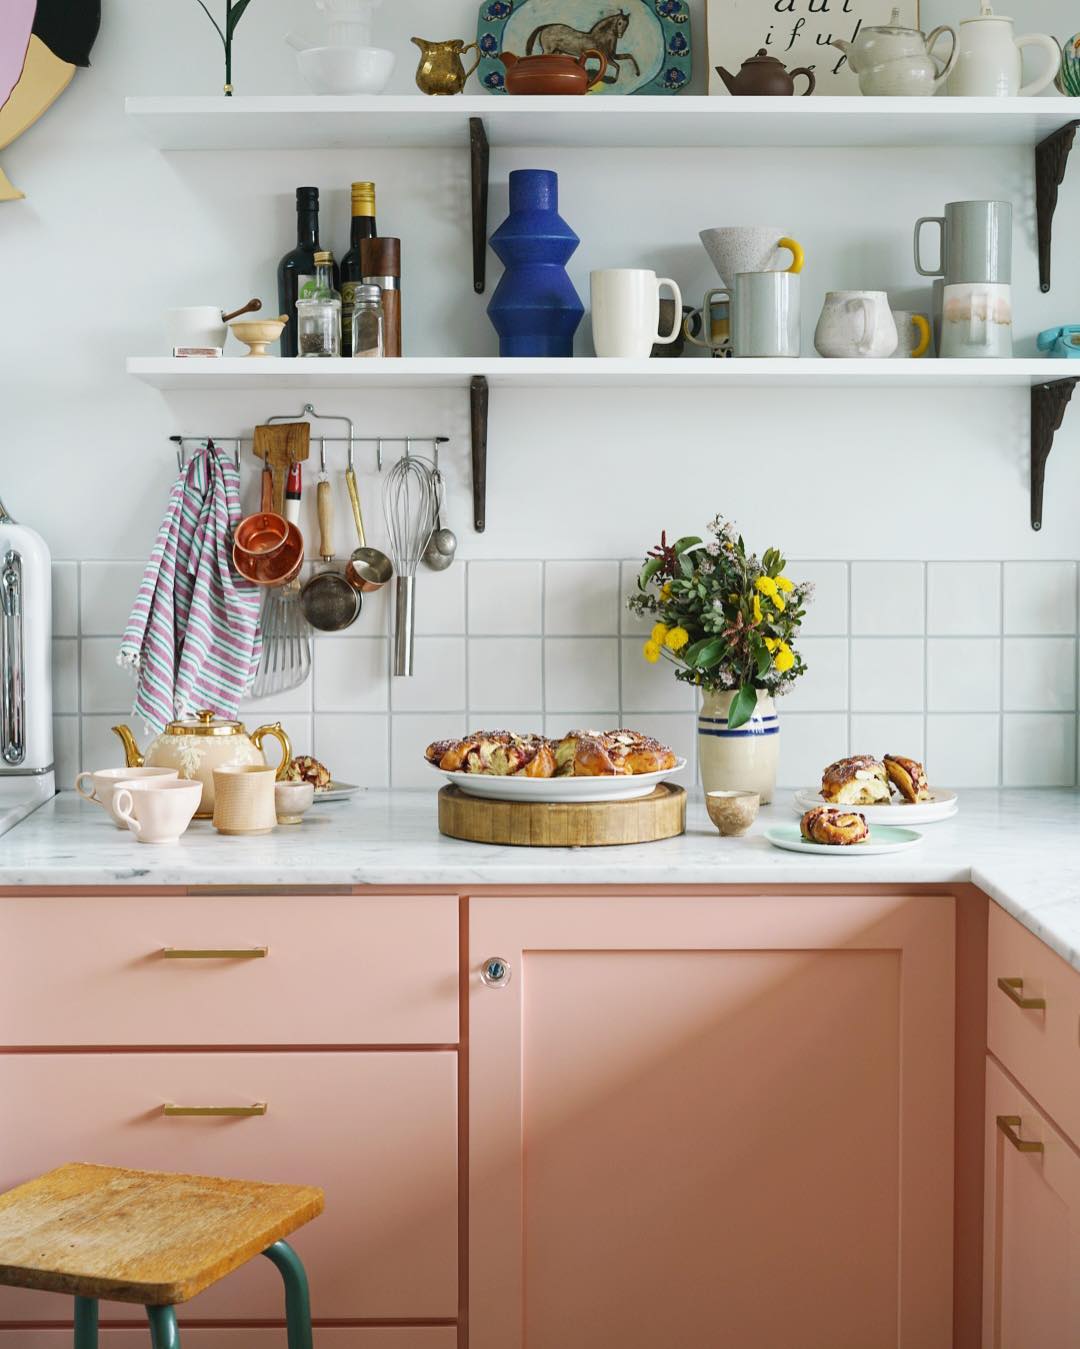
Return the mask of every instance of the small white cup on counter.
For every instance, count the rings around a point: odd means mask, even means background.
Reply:
[[[202,782],[173,779],[148,779],[140,781],[128,781],[119,785],[114,796],[114,811],[142,844],[175,844],[185,832],[199,807],[202,795]]]
[[[156,780],[174,780],[178,778],[178,770],[164,767],[145,767],[141,768],[112,768],[101,770],[79,772],[74,784],[75,789],[84,799],[102,807],[111,815],[118,828],[127,829],[127,825],[117,814],[114,807],[114,800],[117,789],[128,782]],[[87,778],[92,786],[89,791],[85,789],[84,782]]]

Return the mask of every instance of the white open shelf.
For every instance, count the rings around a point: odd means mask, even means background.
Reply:
[[[128,97],[125,112],[157,147],[173,150],[463,147],[469,117],[481,117],[493,146],[650,147],[788,146],[821,147],[966,145],[1032,146],[1080,115],[1080,100],[1056,97],[1018,99],[821,97],[783,98],[677,96],[574,98],[480,95],[433,98],[418,94],[401,96]]]
[[[965,360],[683,359],[626,360],[593,358],[556,359],[477,357],[413,357],[379,360],[229,357],[220,359],[135,357],[127,359],[127,372],[147,385],[163,390],[189,391],[263,389],[466,388],[472,376],[485,376],[492,388],[569,388],[708,389],[778,387],[810,389],[819,387],[922,388],[1029,387],[1077,374],[1071,362],[1050,359]]]

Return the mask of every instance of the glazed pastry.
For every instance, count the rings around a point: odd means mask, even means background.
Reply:
[[[675,767],[678,758],[671,749],[652,737],[631,730],[617,729],[604,734],[601,740],[614,764],[616,773],[640,774],[664,771]]]
[[[847,846],[861,843],[869,838],[869,830],[865,819],[861,814],[845,812],[831,807],[821,806],[807,811],[802,817],[800,824],[801,835],[806,841],[833,846]]]
[[[868,755],[859,755],[837,761],[825,769],[821,785],[821,795],[827,802],[839,805],[871,805],[879,802],[888,804],[890,797],[887,774],[884,763]]]
[[[557,776],[614,776],[619,771],[605,745],[603,734],[592,731],[572,731],[555,745],[556,772]]]
[[[325,791],[330,787],[331,775],[328,769],[314,757],[304,755],[292,759],[283,777],[284,782],[310,782],[317,791]]]
[[[886,755],[884,761],[888,779],[897,789],[906,802],[913,803],[930,800],[931,794],[923,765],[912,759],[900,756]]]
[[[592,731],[573,731],[557,742],[537,735],[522,736],[508,731],[477,731],[460,740],[439,740],[427,746],[424,757],[444,771],[544,778],[555,776],[617,776],[664,771],[676,766],[677,758],[669,748],[652,738],[635,731],[621,729],[603,733]]]
[[[555,771],[555,755],[549,742],[540,735],[519,736],[509,731],[482,731],[473,733],[463,739],[438,741],[428,746],[424,757],[444,771],[505,776],[552,777]]]

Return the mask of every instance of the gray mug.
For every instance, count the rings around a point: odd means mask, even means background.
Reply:
[[[915,267],[921,276],[943,277],[946,285],[969,283],[1011,284],[1012,254],[1012,205],[1006,201],[966,201],[946,204],[944,217],[923,217],[916,222],[914,234]],[[940,260],[936,269],[923,268],[921,253],[921,228],[927,224],[937,224],[940,232]]]
[[[797,358],[801,352],[800,274],[793,272],[764,271],[740,273],[735,276],[733,290],[716,289],[708,293],[702,311],[708,316],[714,296],[727,298],[731,306],[731,347],[736,358]]]

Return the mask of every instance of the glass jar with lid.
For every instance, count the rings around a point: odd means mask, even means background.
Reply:
[[[385,320],[381,289],[378,285],[363,284],[356,287],[352,320],[352,354],[354,358],[380,357],[384,355],[384,338]]]
[[[301,357],[335,357],[341,355],[341,296],[333,284],[333,254],[327,250],[315,253],[316,276],[304,285],[296,302],[298,351]]]

